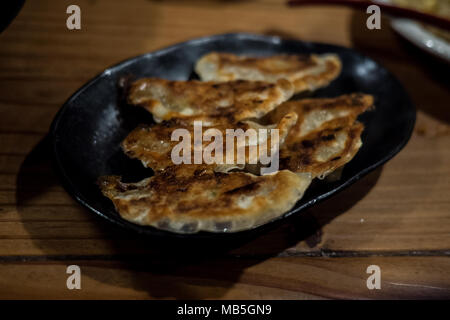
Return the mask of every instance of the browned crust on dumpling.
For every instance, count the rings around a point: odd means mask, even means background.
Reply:
[[[302,137],[314,131],[318,131],[332,127],[339,127],[351,126],[356,120],[359,115],[367,110],[373,108],[374,100],[373,96],[360,93],[353,93],[351,94],[343,95],[333,98],[319,98],[295,100],[286,102],[265,116],[262,120],[265,123],[273,123],[278,121],[287,114],[293,112],[297,113],[298,117],[297,123],[291,130],[286,140],[286,145],[297,141]]]
[[[194,138],[194,126],[191,119],[173,119],[150,126],[142,125],[132,131],[125,139],[122,143],[122,148],[129,157],[138,159],[142,162],[144,166],[149,167],[156,171],[162,170],[174,164],[171,156],[174,146],[180,142],[172,141],[171,136],[176,129],[185,129],[190,133],[191,139],[191,155],[193,154]],[[229,163],[225,164],[226,150],[226,129],[242,129],[244,132],[249,129],[255,129],[256,133],[259,128],[274,128],[279,130],[279,144],[278,148],[283,144],[291,129],[297,122],[297,115],[294,111],[285,115],[274,125],[264,127],[252,121],[244,121],[231,124],[227,118],[217,118],[215,124],[203,127],[203,133],[210,128],[218,129],[222,134],[223,138],[223,147],[224,165],[211,164],[216,170],[225,172],[233,168],[244,167],[244,165],[240,166]],[[271,143],[269,135],[268,140],[257,146],[262,153],[262,148],[270,148]],[[248,163],[249,159],[248,147],[242,146],[241,152],[245,151],[245,162]],[[203,149],[212,142],[203,140]],[[235,146],[235,155],[234,159],[237,160],[236,153],[238,149],[238,145],[236,141]]]
[[[355,123],[354,125],[342,127],[338,126],[333,128],[316,131],[282,148],[280,155],[280,168],[290,170],[297,173],[306,172],[311,173],[313,177],[324,177],[349,162],[356,154],[362,144],[360,136],[364,128],[362,123]],[[339,121],[332,123],[337,125]]]
[[[286,113],[297,112],[298,120],[289,133],[280,151],[280,168],[298,172],[310,172],[313,177],[323,177],[349,162],[356,154],[362,144],[360,137],[364,127],[361,123],[356,122],[358,115],[373,107],[374,100],[371,95],[356,93],[332,98],[324,98],[304,99],[296,101],[291,101],[284,103],[265,117],[263,121],[271,122],[283,117]]]
[[[261,57],[239,56],[229,53],[224,53],[212,52],[205,55],[198,60],[194,69],[203,81],[232,81],[240,79],[245,80],[274,82],[280,79],[288,79],[294,86],[296,93],[308,90],[312,91],[327,85],[339,75],[342,68],[342,64],[338,56],[333,54],[327,54],[319,55],[315,54],[305,55],[276,55],[268,57]]]
[[[192,233],[202,230],[214,232],[232,232],[255,227],[279,216],[292,208],[303,195],[310,182],[310,175],[298,175],[288,171],[280,171],[275,174],[262,176],[256,176],[248,173],[236,172],[226,174],[214,172],[206,168],[189,166],[174,166],[168,168],[162,173],[135,183],[122,183],[119,176],[109,176],[101,177],[98,182],[103,194],[112,200],[117,210],[124,219],[142,225],[151,225],[159,228],[182,233]],[[191,170],[191,174],[180,174],[178,170]]]
[[[247,81],[241,80],[223,83],[224,82],[180,81],[174,81],[152,78],[146,78],[135,81],[129,88],[128,103],[142,106],[152,113],[156,121],[168,120],[174,118],[190,118],[198,116],[205,117],[227,117],[235,121],[251,118],[259,118],[266,114],[283,102],[288,100],[293,94],[293,86],[289,81],[282,79],[274,83],[259,81]]]

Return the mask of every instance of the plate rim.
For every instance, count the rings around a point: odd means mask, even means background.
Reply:
[[[400,152],[408,143],[412,135],[416,121],[416,108],[405,88],[393,73],[373,59],[352,48],[348,48],[340,45],[318,42],[304,41],[296,39],[287,39],[279,36],[265,35],[241,32],[210,35],[192,39],[174,44],[166,47],[125,59],[105,69],[83,85],[72,94],[63,104],[55,115],[50,126],[49,134],[50,140],[53,166],[61,184],[69,195],[85,208],[113,224],[126,230],[136,232],[141,235],[150,236],[167,236],[184,239],[222,238],[246,234],[262,230],[306,209],[340,192],[388,161]],[[303,204],[298,206],[263,224],[249,229],[233,232],[216,232],[202,231],[195,233],[177,233],[150,226],[141,226],[128,221],[120,217],[114,218],[94,208],[75,186],[67,174],[58,153],[57,146],[58,139],[57,135],[59,123],[70,103],[89,87],[102,78],[109,75],[113,70],[145,57],[158,56],[177,49],[186,45],[217,40],[230,37],[239,40],[256,40],[278,44],[284,41],[290,41],[308,45],[325,45],[352,51],[360,56],[370,60],[387,71],[389,77],[401,87],[408,104],[412,110],[412,117],[405,138],[395,148],[390,150],[386,156],[369,166],[364,168],[348,179],[331,190],[318,196]]]

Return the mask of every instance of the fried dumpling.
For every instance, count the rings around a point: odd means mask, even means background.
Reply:
[[[299,93],[305,91],[313,91],[319,88],[326,86],[340,74],[342,67],[341,62],[338,56],[333,54],[325,54],[319,55],[315,54],[305,55],[278,55],[266,57],[259,57],[239,56],[229,53],[224,53],[212,52],[205,55],[198,60],[195,67],[195,71],[203,81],[232,81],[241,79],[245,80],[275,82],[281,79],[287,79],[293,84],[295,93]]]
[[[298,173],[309,172],[314,179],[316,177],[323,178],[347,163],[354,157],[362,145],[361,134],[364,128],[362,124],[358,122],[350,126],[332,128],[315,131],[308,135],[290,143],[285,145],[280,152],[280,168],[289,170]]]
[[[129,89],[128,100],[130,104],[141,105],[152,113],[156,122],[177,118],[190,118],[198,116],[204,117],[227,117],[234,121],[252,118],[260,118],[291,97],[294,93],[292,84],[286,80],[282,79],[273,83],[258,81],[246,81],[242,80],[227,82],[204,82],[195,80],[189,81],[174,81],[152,78],[144,78],[134,82]]]
[[[179,140],[172,141],[172,136],[175,130],[179,129],[184,130],[189,134],[190,142],[189,146],[190,156],[189,155],[190,163],[194,163],[193,157],[194,153],[194,140],[197,134],[202,136],[201,140],[202,150],[204,150],[217,138],[209,139],[205,138],[210,129],[214,129],[222,138],[222,161],[216,161],[212,164],[215,171],[222,172],[227,172],[233,169],[243,169],[246,163],[252,163],[256,164],[259,162],[261,155],[271,155],[272,149],[279,149],[284,142],[290,130],[297,122],[297,115],[294,111],[285,115],[278,120],[276,124],[263,126],[253,121],[247,120],[231,124],[227,118],[216,119],[214,123],[201,122],[202,126],[199,132],[195,133],[196,123],[190,119],[174,119],[150,126],[141,126],[132,131],[122,143],[122,148],[129,157],[138,159],[142,162],[144,166],[149,167],[156,171],[164,170],[166,168],[173,165],[172,153]],[[226,147],[228,142],[227,135],[230,129],[237,130],[241,129],[244,134],[249,129],[254,129],[255,134],[254,139],[247,138],[241,139],[237,139],[233,138],[233,150],[232,148],[234,162],[227,161]],[[271,130],[278,129],[277,141],[272,141],[272,135]],[[251,146],[255,147],[255,157],[251,159],[251,154],[249,150]],[[243,155],[242,161],[238,161],[238,149]],[[265,135],[260,135],[259,129],[267,129]]]
[[[311,180],[310,174],[296,174],[286,170],[269,175],[257,176],[243,172],[223,173],[213,172],[211,168],[193,165],[168,167],[164,172],[136,183],[122,183],[119,176],[109,176],[101,177],[98,182],[103,194],[111,200],[122,217],[131,222],[142,225],[149,225],[162,229],[180,233],[194,233],[199,231],[222,232],[234,232],[259,226],[281,215],[292,208],[303,195]],[[179,174],[178,170],[184,170],[183,174]],[[186,174],[190,169],[193,174]]]
[[[314,177],[324,177],[349,162],[355,155],[362,145],[360,137],[364,127],[361,123],[356,122],[357,116],[373,106],[373,96],[364,94],[356,93],[332,98],[325,98],[307,99],[286,102],[267,115],[263,120],[271,122],[283,117],[287,113],[296,112],[298,116],[298,121],[291,129],[280,151],[280,168],[290,170],[294,172],[309,172]]]
[[[286,141],[287,144],[298,141],[301,138],[315,131],[319,131],[325,129],[348,126],[352,125],[360,114],[373,107],[374,99],[371,95],[359,93],[343,95],[333,98],[318,98],[295,100],[289,101],[284,103],[264,117],[262,121],[266,123],[275,123],[282,119],[286,114],[294,112],[298,114],[298,120],[294,127],[292,128]]]

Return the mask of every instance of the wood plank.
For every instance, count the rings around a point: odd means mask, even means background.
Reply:
[[[38,143],[42,138],[42,136],[23,133],[9,133],[5,132],[0,134],[0,140],[2,144],[2,148],[0,154],[1,155],[25,155],[31,152],[32,150]]]
[[[220,33],[244,30],[250,32],[277,33],[276,25],[263,23],[267,14],[267,7],[244,2],[228,5],[224,3],[213,6],[191,6],[191,3],[182,4],[142,1],[134,1],[133,6],[117,8],[118,2],[99,2],[95,4],[88,1],[81,1],[77,4],[83,9],[83,28],[78,32],[69,33],[65,27],[65,9],[70,2],[62,1],[44,11],[45,6],[26,4],[16,20],[0,37],[8,54],[0,60],[0,78],[15,79],[77,79],[77,75],[81,75],[86,80],[98,73],[106,67],[123,59],[169,45],[179,41],[214,33]],[[351,11],[341,8],[328,8],[327,13],[329,21],[337,30],[332,34],[323,31],[317,18],[323,15],[324,11],[319,8],[307,8],[300,10],[293,10],[283,5],[271,6],[271,21],[283,21],[285,33],[296,33],[307,40],[311,39],[312,30],[316,41],[341,42],[349,42],[345,35],[345,23],[350,17]],[[181,19],[171,18],[177,17],[196,16],[201,19]],[[74,63],[78,66],[74,75],[73,67]],[[45,44],[51,45],[50,51]],[[183,28],[183,34],[177,31]],[[130,24],[130,16],[134,22]],[[67,63],[67,59],[71,59],[71,63]],[[228,18],[235,15],[235,19]],[[29,56],[34,55],[34,59]]]
[[[169,298],[192,299],[258,299],[262,298],[283,299],[330,298],[361,298],[368,299],[417,298],[426,299],[450,297],[449,258],[435,257],[420,257],[318,258],[281,257],[268,260],[235,259],[231,260],[220,258],[199,262],[161,261],[157,262],[131,261],[93,261],[73,260],[48,263],[44,262],[3,263],[0,267],[0,299],[22,298],[31,299],[104,299]],[[81,290],[67,290],[66,285],[66,267],[72,263],[81,267]],[[369,265],[378,265],[381,270],[381,290],[369,290],[366,285],[368,275],[365,271]]]
[[[7,106],[28,107],[26,111],[32,111],[33,109],[36,111],[46,111],[46,109],[58,109],[61,104],[72,94],[77,87],[81,87],[83,83],[82,81],[74,79],[69,79],[65,81],[49,80],[39,80],[29,81],[9,79],[0,79],[3,94],[0,98],[0,103],[6,108]],[[39,120],[36,113],[31,116],[32,119]],[[31,57],[23,57],[27,59]],[[40,57],[38,61],[42,61]]]

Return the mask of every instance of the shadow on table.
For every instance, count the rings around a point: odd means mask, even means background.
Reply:
[[[22,164],[17,179],[17,209],[22,218],[23,225],[37,246],[48,255],[45,259],[67,261],[87,261],[92,265],[105,260],[117,262],[120,269],[125,269],[129,276],[119,280],[109,273],[84,271],[83,274],[110,285],[133,288],[140,291],[145,291],[154,297],[172,297],[185,299],[208,298],[221,298],[239,278],[244,269],[276,255],[303,240],[320,255],[320,250],[317,246],[321,239],[321,228],[350,208],[368,193],[376,183],[381,173],[381,168],[370,174],[330,199],[269,229],[264,233],[219,243],[210,241],[206,243],[183,241],[174,242],[159,238],[143,238],[119,229],[98,218],[91,221],[102,236],[99,242],[105,241],[112,247],[114,252],[99,256],[69,256],[64,248],[53,241],[46,241],[43,237],[42,225],[34,223],[26,218],[28,207],[50,188],[60,185],[52,169],[48,136],[35,147]],[[212,285],[206,297],[193,290],[186,290],[186,284]],[[184,286],[177,283],[173,277],[181,277]]]

